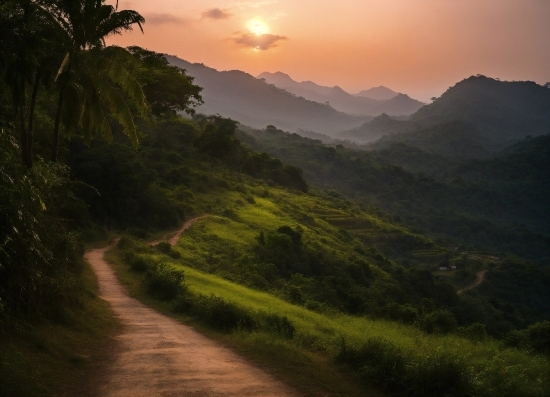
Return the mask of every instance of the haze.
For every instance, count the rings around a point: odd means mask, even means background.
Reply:
[[[123,46],[137,45],[223,70],[239,69],[256,76],[265,71],[282,71],[299,81],[310,80],[329,86],[337,85],[352,93],[375,86],[383,85],[425,101],[434,96],[438,96],[448,87],[470,75],[481,74],[505,80],[532,80],[542,84],[550,81],[550,0],[349,0],[331,1],[309,0],[242,1],[202,0],[120,1],[119,8],[137,9],[146,19],[145,34],[138,31],[110,38],[109,43]]]

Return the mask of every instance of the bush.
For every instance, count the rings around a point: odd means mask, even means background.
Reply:
[[[295,333],[295,329],[293,325],[286,316],[282,317],[277,315],[266,315],[264,318],[265,325],[264,325],[267,330],[273,332],[282,337],[288,339],[292,339]]]
[[[450,311],[446,310],[437,310],[423,316],[420,321],[420,328],[428,333],[436,333],[441,334],[448,333],[456,329],[457,325],[457,322],[454,316]]]
[[[240,329],[251,331],[257,328],[257,322],[249,312],[231,303],[225,301],[221,298],[212,295],[209,297],[202,295],[194,296],[187,294],[178,298],[174,303],[173,310],[177,312],[187,314],[196,318],[200,321],[214,328],[225,332],[229,332]]]
[[[182,255],[178,252],[173,250],[171,245],[167,242],[162,242],[154,246],[158,251],[169,256],[174,259],[180,259]]]
[[[402,393],[409,397],[437,397],[441,396],[456,397],[466,397],[472,395],[472,378],[463,362],[455,358],[437,353],[426,356],[419,356],[405,351],[382,339],[372,339],[360,348],[349,348],[344,342],[339,353],[335,359],[339,362],[345,364],[359,372],[365,383],[370,385],[375,384],[392,393]]]
[[[175,270],[163,263],[158,263],[148,268],[145,274],[145,284],[150,295],[157,299],[162,300],[169,301],[174,299],[185,292],[186,288],[183,284],[184,276],[183,272]]]

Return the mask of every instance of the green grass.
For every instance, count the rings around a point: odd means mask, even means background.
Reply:
[[[116,250],[109,250],[106,255],[106,260],[110,263],[129,295],[141,301],[149,306],[194,328],[211,338],[232,349],[271,374],[301,392],[304,396],[349,397],[383,397],[387,395],[380,391],[361,383],[353,372],[336,364],[324,351],[305,349],[288,340],[279,338],[271,334],[256,332],[251,333],[239,331],[227,333],[217,331],[203,324],[200,319],[174,313],[170,303],[156,300],[149,296],[143,282],[142,274],[131,271],[119,256]],[[217,282],[237,288],[237,292],[243,287],[214,276],[208,276],[189,268],[190,272],[207,277]],[[246,288],[242,290],[254,294],[267,295]],[[292,307],[300,308],[281,301]]]
[[[192,268],[175,265],[183,268],[189,290],[193,293],[212,294],[243,308],[253,311],[262,311],[287,317],[296,326],[296,335],[294,343],[307,351],[324,351],[330,356],[337,355],[343,339],[348,346],[360,346],[371,339],[382,339],[418,357],[441,355],[466,363],[469,372],[476,378],[475,382],[479,387],[478,395],[508,395],[510,390],[530,393],[524,395],[548,395],[550,388],[550,364],[546,358],[532,355],[513,349],[503,348],[498,341],[473,342],[455,335],[428,335],[416,328],[386,321],[343,315],[326,316],[289,303],[263,292],[255,291],[212,275],[203,273]]]
[[[83,286],[81,298],[83,309],[64,312],[63,318],[55,322],[46,319],[12,320],[0,328],[0,395],[7,397],[71,396],[79,394],[88,381],[93,365],[106,354],[106,346],[111,337],[116,331],[118,325],[106,303],[97,296],[98,290],[97,281],[90,267],[85,264],[82,276]]]

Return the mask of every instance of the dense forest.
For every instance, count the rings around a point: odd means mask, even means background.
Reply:
[[[414,373],[430,378],[444,361],[449,375],[458,374],[459,381],[433,387],[428,395],[499,395],[503,386],[496,386],[505,368],[478,358],[475,371],[490,365],[495,374],[474,382],[471,368],[450,349],[434,362],[434,351],[362,334],[356,339],[344,333],[327,341],[285,314],[267,314],[183,285],[188,274],[234,284],[252,294],[261,292],[326,321],[337,316],[348,321],[371,321],[396,333],[422,335],[428,345],[445,340],[471,347],[481,343],[508,364],[517,359],[520,370],[511,377],[514,389],[528,395],[544,395],[545,381],[531,382],[547,367],[550,303],[548,182],[548,136],[528,138],[482,160],[457,161],[441,172],[441,157],[399,142],[372,152],[329,145],[270,127],[257,131],[218,115],[197,114],[194,109],[203,103],[202,90],[183,68],[171,65],[164,55],[138,47],[105,46],[105,37],[142,27],[146,20],[136,11],[122,10],[96,0],[10,0],[0,4],[0,256],[0,331],[6,336],[0,359],[0,390],[6,395],[51,395],[48,371],[29,360],[35,349],[53,355],[49,336],[39,340],[34,330],[54,327],[82,330],[91,322],[99,335],[112,325],[99,325],[90,272],[83,260],[84,247],[122,235],[114,256],[143,285],[149,297],[169,304],[170,309],[223,332],[266,330],[303,351],[321,352],[359,376],[392,394],[423,395],[423,386]],[[146,245],[147,239],[201,213],[209,219],[188,232],[177,247]],[[385,369],[375,354],[398,361],[404,378],[396,387],[393,381],[401,375]],[[466,289],[486,269],[486,280],[478,289]],[[74,356],[64,361],[66,367],[83,360]],[[25,382],[28,370],[35,374]]]

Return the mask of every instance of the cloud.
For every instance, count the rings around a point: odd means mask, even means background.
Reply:
[[[170,14],[158,14],[152,13],[154,14],[146,14],[145,17],[147,23],[155,25],[168,24],[183,24],[187,23],[187,20],[183,18]]]
[[[240,46],[264,51],[273,48],[277,46],[280,41],[288,40],[288,38],[284,36],[268,34],[257,35],[253,33],[241,32],[236,32],[231,36],[230,40]]]
[[[235,3],[234,2],[235,6],[240,7],[245,7],[247,6],[253,8],[258,8],[278,2],[275,0],[263,0],[261,1],[239,1]]]
[[[207,19],[221,20],[230,18],[233,15],[225,10],[218,8],[212,8],[202,13],[202,18]]]

